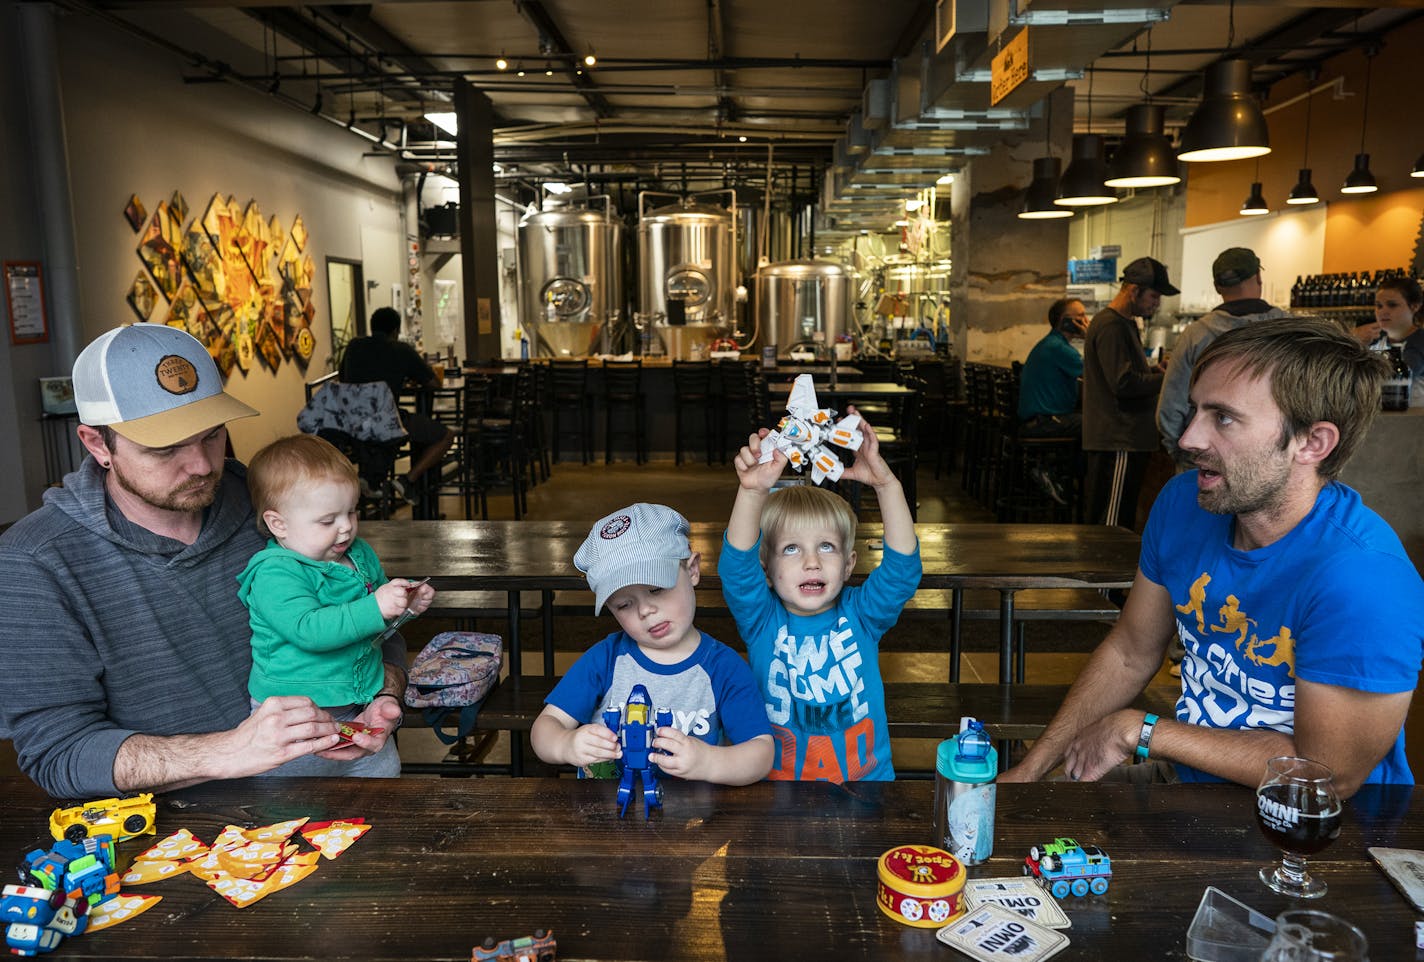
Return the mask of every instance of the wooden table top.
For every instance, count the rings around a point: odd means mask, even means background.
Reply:
[[[586,587],[583,576],[573,565],[573,555],[588,533],[588,523],[560,521],[374,521],[361,523],[360,534],[376,551],[388,576],[432,577],[436,590],[487,590],[574,589]],[[916,524],[924,571],[921,588],[1129,587],[1136,570],[1140,539],[1127,529],[1098,525],[952,524]],[[699,521],[692,524],[691,545],[701,554],[703,586],[719,586],[716,570],[725,524]],[[861,580],[879,563],[880,551],[868,542],[881,536],[880,524],[861,524],[857,536],[857,565],[851,581]]]
[[[876,866],[880,854],[900,844],[929,842],[931,783],[761,783],[741,789],[672,781],[659,817],[617,819],[612,783],[561,779],[252,780],[181,789],[158,798],[159,838],[185,827],[208,842],[227,824],[258,826],[300,816],[322,819],[362,817],[375,826],[336,861],[323,860],[310,878],[237,911],[190,875],[125,890],[164,897],[154,909],[114,928],[64,941],[59,958],[465,960],[485,936],[507,938],[551,928],[563,960],[960,959],[927,929],[907,927],[882,914],[876,904]],[[1062,834],[1103,848],[1112,858],[1113,880],[1106,895],[1063,899],[1071,943],[1056,960],[1184,960],[1186,929],[1208,884],[1272,917],[1295,904],[1259,883],[1256,868],[1279,857],[1255,827],[1253,792],[1236,786],[1117,786],[1064,784],[999,785],[993,857],[969,877],[1018,877],[1028,848]],[[1368,845],[1424,848],[1424,799],[1407,790],[1369,791],[1347,803],[1341,837],[1310,864],[1331,890],[1311,906],[1345,917],[1366,932],[1373,960],[1413,959],[1413,911],[1366,855]],[[24,779],[0,779],[6,803],[0,843],[13,856],[45,844],[51,801]],[[118,846],[121,866],[156,839],[145,836]]]

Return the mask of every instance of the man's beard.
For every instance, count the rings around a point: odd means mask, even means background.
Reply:
[[[111,469],[114,479],[122,489],[153,507],[168,511],[188,512],[206,509],[214,502],[222,474],[221,470],[212,474],[189,478],[180,488],[167,490],[146,489],[133,483],[115,463]]]

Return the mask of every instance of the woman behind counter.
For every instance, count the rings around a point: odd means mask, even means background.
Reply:
[[[1416,280],[1406,276],[1397,276],[1386,279],[1379,285],[1375,298],[1375,317],[1383,333],[1383,339],[1376,347],[1401,347],[1404,359],[1412,374],[1410,407],[1424,407],[1424,331],[1420,327],[1420,311],[1424,304],[1424,293]]]

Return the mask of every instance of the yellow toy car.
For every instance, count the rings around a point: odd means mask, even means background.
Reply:
[[[152,793],[141,793],[131,797],[103,799],[68,808],[56,809],[50,817],[50,830],[55,840],[66,839],[77,844],[92,834],[112,834],[116,842],[144,834],[155,833],[155,810]]]

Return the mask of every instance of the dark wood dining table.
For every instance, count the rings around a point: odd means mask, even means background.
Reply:
[[[186,827],[206,843],[228,824],[254,827],[305,816],[315,820],[362,817],[374,827],[336,860],[323,860],[313,875],[242,910],[235,909],[190,874],[124,891],[163,896],[154,908],[113,928],[64,941],[56,959],[465,960],[486,936],[503,939],[549,929],[562,960],[958,960],[964,957],[938,942],[933,929],[909,927],[883,914],[877,906],[877,860],[893,846],[929,843],[933,787],[924,781],[850,784],[766,782],[738,788],[668,781],[662,813],[618,819],[612,783],[569,779],[253,779],[202,785],[158,795],[157,833],[119,844],[120,865],[161,838]],[[1112,859],[1109,891],[1059,903],[1072,922],[1060,960],[1184,960],[1187,928],[1208,885],[1271,917],[1300,904],[1270,891],[1257,879],[1257,868],[1280,857],[1255,826],[1255,794],[1239,786],[1147,786],[1049,783],[999,786],[992,858],[967,870],[970,878],[1020,877],[1028,848],[1062,835],[1101,847]],[[1345,804],[1342,833],[1310,866],[1330,891],[1310,906],[1344,917],[1365,931],[1374,962],[1414,958],[1414,911],[1366,855],[1369,846],[1424,849],[1424,797],[1405,789],[1367,789]],[[0,779],[5,805],[0,846],[14,858],[47,842],[52,801],[23,778]]]
[[[1014,595],[1025,588],[1129,587],[1138,564],[1139,537],[1127,529],[1097,525],[967,524],[917,523],[923,568],[920,589],[948,589],[952,592],[950,645],[952,681],[956,681],[960,653],[962,592],[973,587],[1000,591],[1000,684],[1013,683]],[[573,555],[588,533],[588,523],[559,521],[446,521],[364,521],[359,532],[377,552],[388,575],[431,577],[436,590],[479,590],[507,592],[511,664],[520,664],[520,592],[542,591],[545,610],[549,610],[554,590],[586,589],[585,577],[573,566]],[[702,588],[719,588],[716,566],[725,527],[722,523],[693,522],[690,543],[702,557]],[[879,562],[881,525],[868,522],[857,527],[857,563],[851,582],[862,580]],[[546,630],[546,663],[552,664],[551,639]]]

